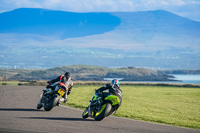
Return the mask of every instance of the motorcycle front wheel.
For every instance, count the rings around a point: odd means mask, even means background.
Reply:
[[[57,95],[54,95],[50,101],[48,101],[50,102],[44,105],[44,110],[46,111],[50,111],[55,105],[56,107],[57,102],[58,104],[59,99],[59,95],[55,94]]]
[[[82,118],[84,119],[88,117],[88,109],[86,108],[82,114]]]
[[[111,110],[112,107],[110,103],[106,103],[102,105],[100,110],[96,113],[95,118],[96,121],[100,121],[106,117]]]
[[[41,103],[38,103],[37,105],[37,109],[41,109],[43,107]]]

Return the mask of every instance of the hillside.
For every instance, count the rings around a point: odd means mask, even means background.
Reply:
[[[200,37],[200,22],[190,20],[169,12],[161,10],[152,11],[134,12],[80,13],[57,11],[42,9],[22,8],[0,14],[0,47],[1,51],[0,60],[0,68],[41,69],[46,69],[58,66],[84,64],[111,67],[125,67],[132,66],[146,68],[179,69],[200,69]]]
[[[66,73],[64,72],[68,71],[72,73],[72,78],[73,80],[94,81],[103,81],[105,77],[106,78],[122,78],[122,81],[168,81],[171,76],[169,76],[165,74],[161,74],[155,71],[142,68],[136,68],[132,67],[124,68],[110,68],[95,66],[80,65],[76,66],[70,66],[58,67],[50,69],[42,70],[32,70],[12,69],[0,69],[0,77],[4,80],[49,80],[55,78],[60,75]]]

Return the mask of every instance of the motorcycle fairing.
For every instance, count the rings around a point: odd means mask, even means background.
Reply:
[[[109,95],[109,96],[105,98],[105,100],[109,100],[112,101],[112,105],[115,105],[119,103],[120,101],[118,97],[114,95]]]

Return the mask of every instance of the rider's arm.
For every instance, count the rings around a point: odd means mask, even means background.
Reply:
[[[96,92],[101,92],[105,90],[109,89],[109,84],[106,85],[96,90]]]
[[[49,81],[49,83],[54,83],[60,81],[60,76],[58,76],[58,77],[54,79]]]

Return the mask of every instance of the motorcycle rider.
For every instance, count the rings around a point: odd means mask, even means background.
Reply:
[[[63,75],[61,75],[56,78],[52,80],[46,82],[50,85],[45,86],[48,88],[49,87],[53,89],[54,90],[56,86],[59,86],[65,89],[66,91],[66,92],[63,96],[64,100],[62,101],[65,103],[67,103],[67,94],[68,96],[71,92],[73,85],[73,81],[71,80],[71,76],[70,72],[67,72]],[[42,104],[43,96],[42,97],[40,100],[39,104],[43,105]]]
[[[122,90],[120,88],[119,81],[117,79],[113,79],[111,82],[111,84],[107,84],[104,86],[96,90],[95,89],[95,93],[99,96],[103,97],[103,98],[108,96],[110,94],[114,95],[118,97],[120,101],[119,104],[115,105],[115,111],[113,113],[114,115],[116,111],[120,106],[122,102]],[[110,93],[103,93],[107,91]],[[89,115],[91,115],[90,113]]]

